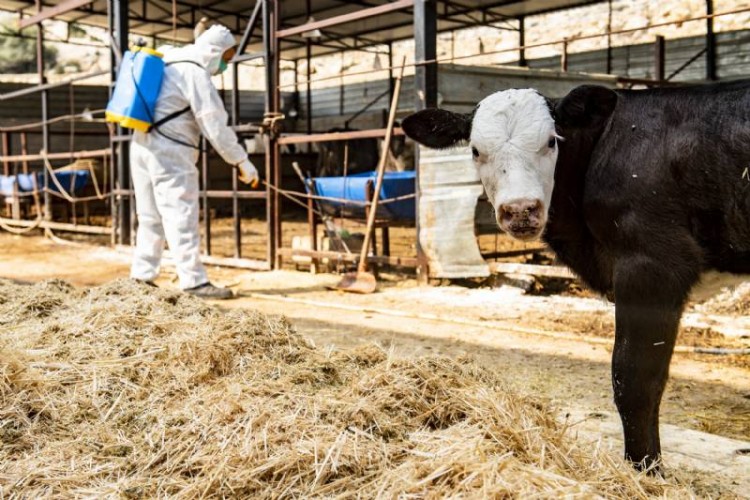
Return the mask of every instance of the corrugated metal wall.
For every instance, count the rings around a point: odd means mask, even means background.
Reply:
[[[550,78],[543,77],[538,73],[525,78],[520,74],[509,74],[505,81],[498,76],[502,73],[501,67],[485,68],[448,65],[441,65],[439,88],[446,107],[462,108],[474,104],[492,91],[520,84],[537,88],[552,97],[559,96],[570,87],[583,83],[577,76],[557,73]],[[387,80],[374,81],[312,90],[312,103],[313,117],[322,124],[333,126],[329,117],[347,117],[353,115],[388,88]],[[750,30],[717,33],[718,74],[721,79],[732,79],[750,77]],[[613,48],[612,59],[613,74],[635,78],[652,78],[654,69],[654,44],[641,44],[630,46]],[[670,75],[706,47],[704,36],[666,40],[666,76]],[[571,73],[606,74],[606,50],[569,54],[568,68]],[[692,81],[705,79],[705,55],[699,57],[675,77],[674,81]],[[369,109],[370,121],[360,118],[351,124],[356,128],[365,128],[378,120],[377,114],[388,108],[389,103],[387,95]],[[409,76],[404,79],[399,106],[399,111],[409,111],[413,105],[413,77]],[[560,67],[560,57],[528,60],[530,68],[558,71]],[[300,100],[300,119],[305,118],[306,96],[301,91]],[[487,72],[493,69],[499,70],[494,74]],[[338,126],[343,126],[343,120],[339,120]],[[512,64],[505,68],[512,71]]]
[[[750,31],[717,32],[718,76],[722,79],[734,79],[750,76]],[[613,74],[635,78],[652,78],[654,74],[654,44],[640,44],[622,47],[613,47],[612,54]],[[705,37],[692,37],[666,40],[665,61],[665,73],[667,77],[705,48]],[[592,73],[606,73],[606,50],[568,54],[568,71]],[[706,66],[703,54],[672,79],[676,81],[692,81],[705,79]],[[560,69],[560,57],[528,60],[531,68]]]

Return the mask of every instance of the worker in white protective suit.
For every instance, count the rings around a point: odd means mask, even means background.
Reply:
[[[239,179],[246,184],[258,184],[258,174],[233,130],[228,125],[228,117],[221,99],[210,77],[222,72],[234,55],[236,42],[228,29],[219,25],[215,25],[199,36],[193,44],[180,48],[172,48],[164,52],[165,72],[154,116],[155,128],[149,132],[134,132],[130,151],[132,181],[134,186],[138,227],[135,252],[131,270],[131,278],[152,284],[158,275],[165,240],[175,261],[180,286],[184,291],[204,298],[225,299],[233,297],[231,290],[217,287],[210,283],[200,257],[199,210],[199,185],[196,165],[199,155],[199,141],[201,133],[227,163],[238,168]]]

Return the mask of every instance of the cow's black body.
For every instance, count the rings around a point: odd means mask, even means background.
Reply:
[[[612,115],[588,128],[558,124],[562,137],[555,175],[555,186],[545,238],[563,261],[572,268],[593,288],[602,293],[613,292],[614,261],[625,251],[651,255],[677,274],[683,264],[696,272],[685,272],[687,282],[700,269],[711,268],[731,272],[750,272],[750,171],[750,81],[734,83],[642,91],[617,91],[618,98]]]
[[[559,258],[595,290],[614,298],[616,306],[616,337],[613,355],[613,386],[624,429],[626,456],[635,462],[650,465],[660,457],[658,412],[684,303],[703,269],[750,273],[750,80],[732,83],[641,91],[615,91],[593,86],[578,87],[563,99],[548,102],[561,140],[555,171],[555,182],[544,238]],[[417,140],[437,148],[469,138],[471,117],[430,109],[404,121],[404,129]]]
[[[750,272],[750,118],[750,81],[735,83],[643,91],[619,91],[612,113],[585,125],[567,125],[564,118],[555,121],[564,140],[560,145],[550,216],[544,238],[562,260],[596,291],[613,296],[616,304],[616,343],[613,359],[613,385],[625,432],[627,456],[635,461],[650,461],[659,457],[658,411],[683,305],[700,272],[709,268],[732,272]]]

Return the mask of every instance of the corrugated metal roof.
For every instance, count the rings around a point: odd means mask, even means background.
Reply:
[[[175,35],[177,40],[184,42],[192,41],[194,24],[203,16],[227,26],[239,37],[243,32],[255,3],[245,0],[149,0],[130,0],[130,30],[133,34],[169,40]],[[506,22],[521,16],[566,9],[600,2],[604,0],[439,0],[438,5],[438,32],[493,23],[513,28],[516,24]],[[411,9],[405,9],[322,29],[322,39],[316,40],[312,55],[319,55],[411,38],[413,34]],[[311,15],[318,21],[389,3],[383,0],[310,0]],[[102,27],[107,27],[107,0],[94,0],[91,4],[59,16],[57,19]],[[281,28],[288,28],[304,24],[308,18],[305,0],[280,0]],[[300,34],[282,41],[282,58],[287,59],[303,58],[305,53],[305,40]],[[22,10],[29,14],[37,13],[33,0],[0,0],[0,9],[14,11]],[[249,52],[260,50],[260,29],[256,29]],[[45,7],[57,6],[65,0],[42,0]],[[174,27],[171,12],[176,6],[177,20]]]

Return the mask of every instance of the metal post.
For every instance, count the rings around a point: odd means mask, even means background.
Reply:
[[[276,34],[276,0],[263,0],[263,41],[266,78],[265,112],[268,114],[278,112],[279,105],[279,91],[277,87],[278,75],[278,60]],[[281,264],[277,250],[280,246],[280,237],[281,225],[279,207],[279,197],[277,192],[267,186],[266,193],[266,208],[268,224],[268,237],[267,256],[269,264],[274,268],[279,268]],[[266,163],[266,179],[268,183],[276,185],[280,177],[278,159],[278,141],[273,132],[269,131],[266,137],[265,159]]]
[[[308,38],[307,37],[305,46],[306,50],[305,61],[306,59],[306,134],[310,135],[312,132],[312,106],[311,77],[312,40]],[[311,0],[306,0],[306,19],[309,19],[311,15]],[[312,153],[312,144],[307,144],[307,152]]]
[[[342,117],[345,113],[345,93],[344,70],[344,66],[345,62],[343,50],[340,54],[341,67],[339,89],[339,113]]]
[[[273,6],[272,15],[270,19],[270,30],[272,47],[271,54],[271,70],[273,75],[272,98],[272,113],[276,114],[280,112],[281,108],[280,101],[279,77],[280,73],[280,50],[279,52],[280,40],[276,34],[279,29],[280,25],[279,17],[281,12],[279,5],[279,0],[273,0]],[[274,268],[279,270],[282,266],[282,259],[277,250],[282,247],[282,200],[278,191],[274,191],[273,195],[274,199],[274,209],[276,213],[275,219],[274,238]],[[280,156],[280,147],[276,134],[272,132],[271,141],[274,171],[273,181],[276,186],[282,189],[282,168]]]
[[[519,36],[519,57],[518,66],[524,67],[528,65],[527,63],[525,51],[525,16],[520,16],[518,19],[519,26],[518,30]]]
[[[26,132],[22,132],[20,135],[21,152],[24,157],[28,155],[28,138]],[[22,163],[22,170],[24,174],[29,174],[29,163],[27,159],[24,159]]]
[[[413,19],[415,48],[415,89],[416,93],[415,106],[417,111],[427,108],[437,107],[438,84],[436,59],[437,55],[437,2],[433,0],[415,0],[414,5],[414,15]],[[428,263],[419,239],[420,231],[419,205],[421,191],[419,169],[419,151],[417,148],[416,161],[416,198],[415,205],[417,264],[417,279],[423,283],[428,280]]]
[[[606,74],[612,74],[613,59],[612,46],[611,42],[612,20],[613,9],[612,8],[612,0],[608,0],[608,12],[607,35],[607,41],[606,64]]]
[[[717,61],[716,38],[714,30],[714,17],[708,17],[706,21],[706,79],[710,81],[717,80]],[[712,16],[714,12],[713,0],[706,0],[706,12],[707,16]]]
[[[238,194],[238,177],[235,172],[232,172],[232,209],[235,249],[234,258],[242,258],[242,247],[241,220]],[[238,69],[239,71],[239,63],[233,63],[232,82],[231,98],[232,102],[232,124],[235,126],[239,125],[240,119],[240,105],[239,82]],[[207,156],[206,152],[203,156]]]
[[[654,48],[654,79],[659,82],[663,82],[665,79],[665,37],[658,35],[655,37]]]
[[[294,92],[293,96],[292,109],[296,111],[296,116],[293,117],[296,123],[300,119],[300,115],[301,111],[300,106],[299,80],[299,70],[298,72],[299,60],[294,58]],[[295,129],[297,128],[295,124]]]
[[[131,203],[129,190],[130,189],[129,152],[128,142],[118,141],[115,146],[116,160],[116,184],[119,189],[119,195],[115,198],[117,202],[117,223],[114,227],[117,232],[117,242],[124,245],[128,243],[133,244],[134,235],[131,234],[130,207]],[[128,49],[128,42],[129,0],[111,0],[110,9],[110,32],[119,49],[123,53]],[[112,84],[116,79],[116,58],[113,50],[111,54],[112,70]],[[125,135],[126,131],[121,127],[117,125],[117,136]]]
[[[2,152],[3,156],[9,156],[11,153],[9,138],[8,132],[2,132]],[[9,163],[5,158],[3,161],[3,173],[6,177],[10,175]]]
[[[205,251],[207,256],[211,256],[211,219],[208,192],[209,188],[208,165],[208,144],[204,136],[201,139],[201,164],[202,184],[203,192],[202,196],[203,200],[204,222],[205,240]]]
[[[49,116],[49,99],[48,90],[45,89],[40,92],[42,121],[42,149],[49,154],[49,127],[48,122]],[[47,83],[44,67],[44,36],[41,22],[37,27],[36,43],[37,59],[37,71],[39,79],[39,84],[43,85]],[[46,165],[43,171],[44,203],[44,219],[48,221],[52,219],[51,208],[51,196],[49,190],[50,178]],[[37,13],[41,13],[42,9],[42,0],[36,0]]]
[[[388,62],[387,60],[389,71],[389,102],[393,102],[393,96],[395,89],[395,83],[393,71],[394,70],[393,65],[393,44],[390,40],[388,43]]]

